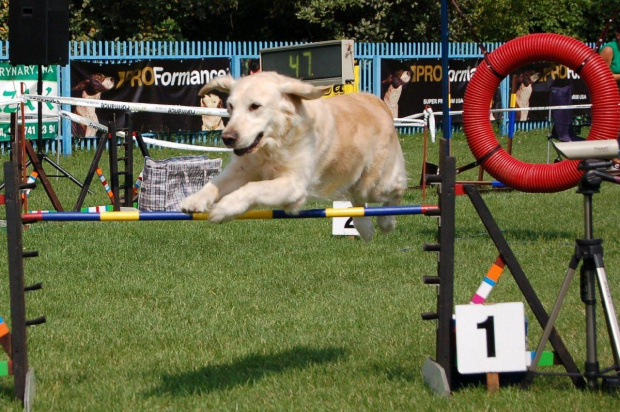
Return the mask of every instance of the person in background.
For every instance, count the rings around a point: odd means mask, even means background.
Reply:
[[[616,22],[614,38],[613,40],[603,45],[600,52],[601,57],[610,68],[611,71],[616,82],[620,82],[620,22]],[[610,169],[610,171],[616,172],[620,171],[620,158],[613,159],[613,165]],[[618,83],[618,84],[620,88],[620,83]]]
[[[614,39],[611,41],[603,45],[600,52],[601,57],[610,68],[616,82],[620,82],[620,22],[616,23]]]
[[[250,62],[249,67],[249,75],[252,75],[261,72],[260,64],[260,60],[258,59],[254,59]]]

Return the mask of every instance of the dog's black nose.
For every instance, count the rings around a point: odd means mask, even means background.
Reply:
[[[221,136],[224,143],[227,147],[232,147],[234,146],[237,139],[238,139],[238,135],[236,131],[224,131]]]

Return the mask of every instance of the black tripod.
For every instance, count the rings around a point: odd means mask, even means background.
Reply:
[[[593,237],[592,216],[592,195],[599,192],[603,180],[620,184],[620,178],[609,175],[604,171],[613,163],[611,161],[595,160],[582,160],[579,166],[579,170],[583,170],[584,174],[579,184],[577,192],[582,194],[584,198],[584,238],[577,239],[574,253],[569,264],[569,268],[537,349],[535,357],[524,382],[531,383],[541,356],[548,339],[552,332],[562,304],[567,293],[572,279],[581,261],[580,279],[581,299],[585,306],[586,320],[586,357],[584,376],[590,389],[598,388],[600,377],[603,381],[604,386],[617,388],[620,384],[620,332],[603,262],[603,254],[602,239]],[[612,349],[615,364],[608,368],[600,370],[597,354],[596,319],[596,286],[597,282],[602,303],[607,327]]]

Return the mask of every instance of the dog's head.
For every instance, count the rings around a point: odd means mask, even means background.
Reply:
[[[217,90],[229,93],[226,106],[230,116],[228,124],[222,133],[222,139],[227,146],[233,148],[236,155],[241,156],[255,152],[266,146],[280,145],[283,140],[296,124],[296,115],[300,109],[302,100],[317,99],[324,95],[328,87],[318,87],[271,72],[263,72],[250,76],[246,76],[237,81],[229,76],[215,78],[201,89],[199,93],[202,97],[212,90]]]
[[[86,79],[77,84],[72,90],[81,91],[90,96],[94,96],[105,91],[109,90],[113,88],[115,84],[115,79],[109,76],[99,73],[90,76]]]
[[[201,107],[212,108],[223,108],[223,101],[221,97],[214,93],[208,93],[201,97],[200,102]]]

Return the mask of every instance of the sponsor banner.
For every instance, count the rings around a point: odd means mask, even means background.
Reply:
[[[394,117],[402,118],[410,115],[422,113],[426,105],[430,105],[434,112],[440,112],[443,102],[441,81],[443,77],[443,71],[440,59],[428,58],[409,60],[382,59],[382,87],[381,96],[391,110]],[[462,110],[462,105],[466,87],[477,67],[480,59],[451,59],[448,73],[450,86],[450,108],[453,112]],[[493,107],[501,107],[501,93],[499,87],[493,100]],[[461,115],[452,117],[452,122],[461,122]]]
[[[26,66],[21,65],[13,66],[5,62],[0,64],[0,102],[19,98],[22,94],[37,93],[38,72],[39,66],[34,65]],[[58,131],[58,106],[48,103],[42,103],[43,124],[42,133],[44,139],[52,139],[57,137]],[[58,66],[41,66],[42,72],[42,95],[58,96]],[[35,140],[38,136],[38,104],[34,102],[25,102],[26,126],[26,137]],[[19,110],[19,105],[0,106],[0,141],[10,141],[10,115]],[[22,93],[22,83],[24,88],[24,93]]]
[[[125,127],[125,116],[119,116],[124,108],[122,102],[205,107],[223,107],[223,94],[211,93],[201,99],[198,95],[199,90],[214,77],[230,74],[230,58],[212,58],[210,59],[164,60],[153,60],[130,63],[112,64],[104,64],[76,61],[71,62],[71,97],[110,100],[120,103],[106,108],[72,107],[73,112],[94,121],[108,125],[112,112],[117,114],[116,127]],[[221,117],[211,116],[193,116],[183,115],[184,109],[179,109],[178,113],[169,114],[140,112],[133,115],[133,129],[142,132],[166,132],[216,130],[223,128]],[[73,124],[72,133],[74,137],[94,136],[96,130]]]
[[[532,107],[541,107],[571,105],[582,105],[590,103],[588,90],[585,83],[576,72],[565,66],[548,62],[538,62],[521,68],[510,75],[510,89],[516,101],[516,106],[521,108]],[[548,119],[550,113],[544,111],[530,111],[516,112],[516,121],[525,121],[530,120],[539,121]],[[590,111],[586,109],[572,109],[571,116],[586,115]]]
[[[425,105],[430,105],[435,112],[440,111],[443,103],[441,83],[443,75],[440,59],[420,59],[409,60],[383,59],[381,68],[382,82],[381,95],[395,117],[404,117],[422,112]],[[547,107],[551,105],[589,104],[589,96],[586,85],[573,70],[555,63],[539,62],[521,68],[510,75],[510,93],[514,95],[517,107]],[[469,59],[451,59],[449,71],[450,97],[450,111],[462,111],[463,98],[467,86],[482,59]],[[548,111],[523,111],[516,114],[516,121],[536,120],[547,120],[549,115]],[[502,108],[501,88],[497,89],[490,107],[496,109]],[[572,110],[572,116],[586,114],[588,109]],[[490,120],[502,118],[502,113],[492,113]],[[461,116],[453,116],[452,121],[456,123],[461,122]]]

